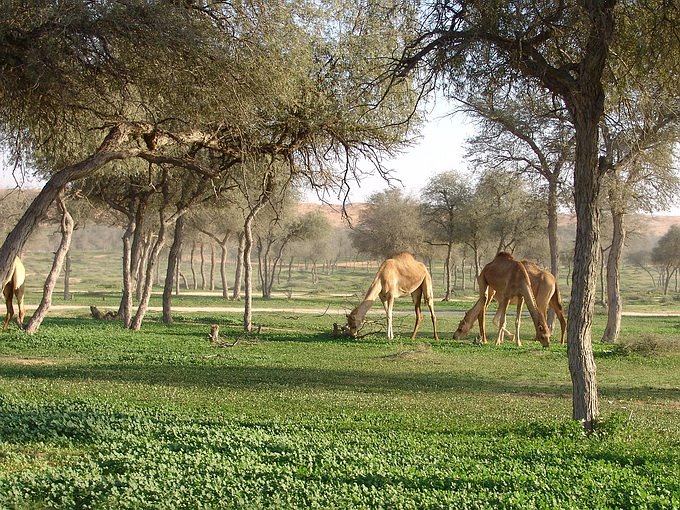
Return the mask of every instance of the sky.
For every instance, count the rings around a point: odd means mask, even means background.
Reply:
[[[392,170],[393,176],[401,181],[401,185],[395,181],[393,186],[401,186],[406,193],[417,194],[434,175],[447,171],[454,170],[463,173],[467,172],[468,164],[464,158],[464,143],[466,138],[474,133],[468,119],[462,114],[449,114],[452,110],[445,105],[437,107],[427,116],[427,120],[416,143],[405,150],[393,159],[384,161],[385,168]],[[360,187],[353,186],[350,195],[351,202],[356,203],[364,202],[373,193],[385,190],[388,186],[384,179],[378,176],[362,179]]]

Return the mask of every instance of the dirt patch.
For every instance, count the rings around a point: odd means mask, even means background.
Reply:
[[[396,353],[384,356],[383,359],[392,360],[417,360],[429,358],[433,356],[433,350],[431,344],[420,343],[409,349],[401,349]]]
[[[42,358],[22,358],[10,356],[0,356],[0,363],[17,365],[24,366],[49,366],[56,365],[58,362],[52,359]]]

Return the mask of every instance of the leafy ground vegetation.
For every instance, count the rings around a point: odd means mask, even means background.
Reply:
[[[451,340],[452,331],[472,298],[470,294],[450,303],[437,303],[441,341],[433,341],[428,319],[416,341],[408,341],[413,320],[408,299],[400,300],[396,341],[385,341],[377,303],[367,330],[376,332],[359,339],[333,338],[330,332],[333,321],[342,322],[342,308],[356,299],[353,295],[334,295],[298,290],[299,298],[256,300],[256,308],[299,307],[308,311],[257,312],[258,334],[244,335],[239,312],[212,311],[225,302],[216,296],[179,296],[174,303],[204,310],[175,312],[173,325],[162,324],[153,312],[139,333],[122,330],[117,323],[96,321],[83,308],[51,312],[38,333],[30,337],[12,328],[0,340],[0,508],[663,508],[680,508],[680,317],[624,317],[622,342],[614,346],[599,343],[605,316],[596,314],[594,334],[602,419],[595,433],[585,437],[579,424],[571,421],[571,386],[565,346],[553,345],[545,350],[531,340],[531,321],[523,320],[524,347],[473,345],[473,335],[464,341]],[[76,305],[92,302],[105,308],[116,302],[114,290],[77,294]],[[359,293],[372,275],[365,271],[344,278],[342,286]],[[211,324],[219,323],[225,348],[211,345],[207,333]],[[639,298],[638,309],[652,312],[658,304]],[[673,299],[666,299],[664,311],[679,310]]]

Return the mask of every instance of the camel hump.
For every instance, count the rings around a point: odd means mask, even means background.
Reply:
[[[510,260],[514,260],[513,256],[509,252],[501,251],[496,254],[496,257]]]

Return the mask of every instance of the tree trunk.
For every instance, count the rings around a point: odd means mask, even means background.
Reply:
[[[195,266],[195,255],[197,242],[194,239],[190,252],[190,268],[192,276],[193,290],[197,290],[198,286],[196,273]]]
[[[210,264],[209,281],[210,291],[215,291],[215,282],[214,278],[215,272],[215,264],[216,260],[214,246],[214,242],[210,242]]]
[[[601,306],[607,306],[605,291],[606,290],[605,277],[605,254],[610,248],[604,248],[600,247],[599,266],[599,281],[600,285],[598,287],[600,296],[598,301]]]
[[[453,243],[448,241],[447,248],[447,254],[445,262],[445,286],[446,290],[445,292],[444,301],[449,301],[451,296],[451,281],[452,283],[451,270],[452,259]]]
[[[31,318],[26,327],[26,333],[33,334],[38,330],[51,305],[52,295],[64,261],[67,255],[71,242],[74,226],[73,220],[67,209],[62,196],[58,197],[58,205],[62,215],[61,228],[62,236],[60,244],[56,252],[51,269],[45,282],[43,296],[41,301]]]
[[[581,422],[587,431],[593,430],[599,411],[595,363],[592,348],[592,324],[595,300],[595,287],[599,250],[600,226],[600,212],[598,208],[602,172],[598,164],[598,123],[603,110],[602,104],[599,108],[593,106],[590,112],[585,104],[575,113],[576,149],[574,179],[575,210],[577,219],[570,305],[568,311],[568,348],[569,366],[573,389],[573,418]],[[603,101],[604,96],[602,90],[598,90]]]
[[[162,308],[163,312],[162,319],[164,323],[168,324],[173,322],[171,309],[172,305],[172,294],[175,278],[177,268],[182,246],[185,222],[183,214],[177,218],[175,224],[174,237],[173,242],[169,251],[166,274],[162,298]]]
[[[199,245],[199,257],[200,255],[199,273],[201,278],[201,282],[200,289],[205,291],[206,285],[207,279],[206,281],[205,266],[205,262],[204,243],[201,241]]]
[[[72,299],[72,296],[70,290],[70,278],[72,269],[71,267],[71,263],[70,248],[65,255],[64,278],[64,282],[63,297],[64,301],[68,301]]]
[[[273,174],[269,172],[264,176],[263,183],[263,190],[256,203],[251,208],[244,223],[244,249],[243,256],[245,297],[243,326],[245,332],[251,332],[253,327],[252,318],[252,263],[251,259],[253,240],[252,226],[256,216],[268,201],[273,189]]]
[[[123,290],[119,312],[123,323],[123,327],[127,329],[130,325],[132,317],[132,295],[133,291],[132,270],[132,241],[136,227],[136,220],[133,214],[129,218],[127,227],[122,238],[123,242]]]
[[[135,331],[139,330],[148,307],[149,302],[153,285],[153,272],[160,252],[165,241],[165,237],[166,227],[163,216],[163,209],[161,209],[160,216],[160,226],[157,239],[152,249],[147,262],[143,290],[136,314],[131,323],[130,328]]]
[[[255,217],[255,213],[251,211],[246,220],[244,226],[244,248],[243,257],[244,279],[245,298],[244,309],[244,317],[243,326],[245,332],[252,332],[252,264],[251,257],[253,240],[252,237],[252,223]]]
[[[602,340],[603,342],[612,343],[617,341],[620,333],[622,310],[622,301],[620,293],[620,279],[619,275],[623,249],[626,235],[624,212],[619,210],[616,211],[612,210],[613,231],[612,242],[607,263],[607,286],[608,316],[607,325]]]
[[[144,278],[146,271],[146,266],[150,251],[152,239],[153,235],[151,231],[148,231],[141,242],[140,247],[137,253],[137,259],[135,259],[134,244],[133,240],[133,267],[135,267],[136,295],[137,301],[141,300],[143,290]],[[138,222],[136,226],[140,226]]]
[[[234,284],[232,294],[232,300],[241,300],[242,277],[245,247],[245,233],[241,232],[238,236],[239,243],[238,244],[238,250],[236,260],[236,264],[234,280]]]
[[[549,180],[548,202],[547,206],[548,224],[548,235],[550,254],[550,271],[555,278],[556,285],[559,281],[559,252],[558,223],[558,186],[557,177]],[[548,324],[552,331],[554,323],[555,314],[553,309],[549,307],[547,319]]]
[[[221,253],[220,264],[220,270],[222,285],[222,294],[223,298],[228,299],[228,289],[226,271],[227,254],[227,250],[226,239],[225,242],[220,244]]]

